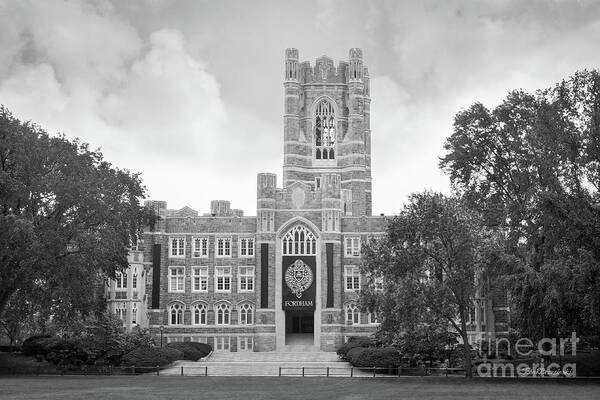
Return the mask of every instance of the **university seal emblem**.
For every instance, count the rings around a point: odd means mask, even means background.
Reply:
[[[291,265],[287,269],[285,275],[285,280],[286,284],[297,298],[302,298],[302,293],[310,287],[313,281],[313,274],[311,268],[302,261],[303,260],[298,259]]]

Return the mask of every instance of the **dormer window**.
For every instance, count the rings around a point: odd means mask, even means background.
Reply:
[[[336,138],[335,117],[333,105],[327,100],[321,100],[316,108],[315,123],[315,155],[316,159],[321,160],[335,159],[335,144]]]

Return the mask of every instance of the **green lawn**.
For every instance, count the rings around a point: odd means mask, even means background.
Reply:
[[[491,380],[476,379],[468,381],[463,378],[299,378],[275,377],[156,377],[150,376],[82,377],[54,376],[50,377],[0,377],[0,399],[84,399],[88,400],[99,399],[115,400],[120,399],[136,400],[167,399],[325,399],[479,399],[521,399],[526,398],[545,399],[600,399],[600,380],[558,380],[551,379]]]

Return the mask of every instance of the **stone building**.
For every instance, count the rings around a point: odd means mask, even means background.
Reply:
[[[128,256],[129,269],[117,274],[117,279],[108,282],[106,298],[108,309],[122,319],[126,331],[130,331],[134,326],[148,327],[146,283],[146,276],[148,272],[148,268],[144,265],[144,255],[142,249],[135,246],[130,249]]]
[[[284,150],[283,183],[278,187],[275,173],[259,173],[257,177],[257,216],[244,216],[241,210],[230,209],[230,201],[216,200],[211,203],[210,213],[202,215],[188,207],[170,211],[164,201],[147,201],[161,217],[152,230],[145,233],[143,241],[148,301],[148,326],[157,337],[162,334],[166,341],[192,340],[210,343],[216,351],[280,351],[291,345],[313,346],[324,351],[334,351],[348,336],[372,334],[376,328],[377,316],[359,312],[356,293],[367,280],[359,271],[361,245],[370,238],[384,234],[386,217],[372,215],[371,169],[370,89],[368,68],[363,64],[362,50],[350,49],[348,60],[335,64],[331,58],[322,55],[312,66],[308,61],[300,62],[297,49],[287,49],[285,53],[284,84]]]

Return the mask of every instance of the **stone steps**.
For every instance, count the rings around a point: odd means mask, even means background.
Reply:
[[[361,377],[373,376],[371,371],[352,368],[350,364],[342,361],[330,362],[292,362],[270,361],[250,362],[246,361],[226,362],[201,362],[177,361],[172,367],[162,370],[159,374],[175,376],[182,375],[182,366],[184,376],[204,376],[205,372],[210,376],[280,376],[303,376],[326,376],[329,371],[329,376],[348,377],[352,376]]]
[[[276,376],[281,375],[286,376],[307,376],[327,376],[328,371],[330,376],[372,376],[371,372],[355,369],[348,363],[339,359],[336,353],[330,352],[315,351],[314,346],[307,346],[313,351],[298,351],[305,346],[286,346],[288,351],[270,352],[215,352],[206,360],[196,362],[188,361],[178,361],[169,368],[161,371],[160,375],[181,375],[183,366],[183,376],[204,376],[206,367],[208,376]]]
[[[214,352],[205,363],[228,362],[289,362],[293,363],[304,362],[324,362],[333,363],[340,362],[339,358],[336,353],[331,352],[309,351],[299,351],[295,345],[293,349],[287,349],[287,351],[273,352]]]

